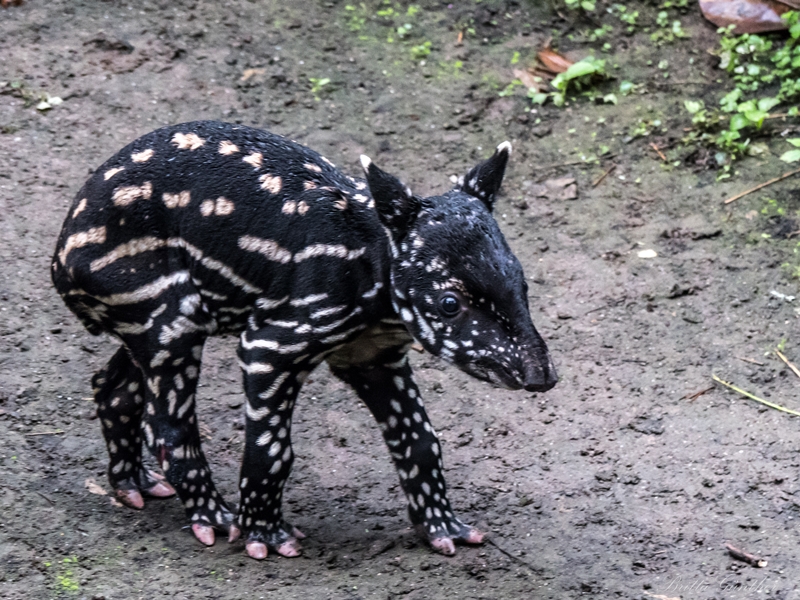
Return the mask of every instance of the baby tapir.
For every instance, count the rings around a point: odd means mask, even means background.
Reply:
[[[558,380],[546,346],[531,322],[523,271],[490,213],[512,148],[506,142],[444,195],[422,199],[362,155],[366,181],[345,176],[327,159],[301,145],[262,130],[216,122],[196,122],[161,128],[136,140],[100,167],[76,196],[60,236],[52,264],[53,282],[66,303],[92,334],[111,333],[123,344],[92,380],[98,415],[110,458],[108,476],[119,500],[142,509],[144,496],[179,495],[198,540],[212,545],[216,530],[228,531],[231,542],[244,533],[249,556],[263,559],[270,547],[283,556],[297,556],[303,535],[282,518],[282,492],[294,458],[290,438],[293,408],[302,384],[317,365],[326,360],[334,374],[352,386],[376,418],[397,468],[411,519],[437,552],[454,554],[454,542],[481,544],[484,535],[456,518],[447,497],[440,444],[426,414],[406,356],[415,337],[429,351],[478,378],[513,390],[548,391]],[[203,346],[208,335],[241,331],[238,353],[247,398],[245,449],[241,468],[238,509],[232,511],[215,488],[201,445],[194,405]],[[142,468],[142,440],[157,459],[166,478]]]

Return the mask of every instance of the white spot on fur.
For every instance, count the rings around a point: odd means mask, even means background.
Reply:
[[[104,173],[104,180],[107,181],[112,178],[116,174],[125,170],[124,167],[118,167],[110,169]]]
[[[103,226],[90,229],[86,231],[74,234],[68,237],[63,247],[59,252],[59,259],[62,265],[65,264],[66,258],[72,250],[83,247],[90,244],[101,244],[106,242],[106,228]]]
[[[244,372],[249,375],[256,374],[267,374],[271,373],[274,369],[272,365],[268,363],[261,363],[255,362],[249,364],[239,360],[239,365]]]
[[[272,240],[268,240],[246,235],[239,238],[238,243],[239,247],[247,251],[258,252],[264,256],[269,260],[281,263],[286,263],[292,260],[292,253],[282,247],[276,242]]]
[[[87,202],[88,202],[87,198],[82,198],[75,209],[72,214],[72,218],[74,219],[79,214],[87,207]]]
[[[263,158],[262,153],[255,152],[243,158],[242,160],[257,169],[261,167]]]
[[[294,255],[294,262],[298,263],[311,258],[325,256],[335,257],[346,260],[352,260],[360,257],[366,252],[366,246],[356,250],[350,250],[342,245],[315,244],[307,247]]]
[[[225,140],[220,142],[218,150],[219,154],[226,155],[230,155],[239,152],[239,148],[235,144],[227,140]]]
[[[152,182],[146,182],[140,186],[126,186],[115,189],[112,195],[113,203],[117,206],[126,206],[134,202],[139,199],[149,200],[152,194]]]
[[[280,176],[274,176],[270,174],[264,174],[259,177],[260,184],[262,189],[269,191],[273,195],[277,194],[281,191],[282,187],[282,180]]]
[[[161,196],[164,203],[168,208],[172,209],[180,207],[181,208],[185,207],[191,202],[191,194],[189,190],[185,190],[176,194],[165,193]]]
[[[175,133],[171,141],[178,149],[182,149],[195,150],[201,147],[205,144],[205,140],[193,133],[184,134],[179,132]]]
[[[154,155],[154,149],[147,149],[137,153],[131,154],[131,158],[133,162],[137,163],[141,163],[146,162]]]

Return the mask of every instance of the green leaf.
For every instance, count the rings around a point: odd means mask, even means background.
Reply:
[[[619,90],[622,95],[626,96],[634,91],[635,85],[633,82],[627,81],[622,81],[619,86]]]
[[[730,121],[729,128],[732,131],[737,131],[746,127],[751,124],[745,115],[739,113],[732,116]]]
[[[534,104],[543,105],[546,101],[548,97],[548,94],[540,92],[537,92],[532,94],[528,94]]]
[[[791,150],[786,152],[780,156],[780,160],[781,160],[787,163],[791,163],[795,162],[800,161],[800,148],[795,150]]]
[[[758,101],[758,109],[761,111],[767,112],[775,106],[781,103],[777,98],[767,97],[769,98],[763,98]]]
[[[702,100],[696,101],[689,100],[685,100],[684,103],[686,110],[692,114],[694,114],[698,112],[704,108],[704,104]]]
[[[584,59],[570,66],[563,74],[566,80],[570,80],[597,72],[597,67]]]
[[[786,141],[795,147],[796,147],[800,148],[800,138],[788,138]]]
[[[604,95],[603,98],[604,103],[617,105],[616,104],[618,103],[616,95],[612,93],[611,93]]]

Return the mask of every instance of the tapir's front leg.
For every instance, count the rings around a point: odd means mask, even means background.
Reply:
[[[240,499],[237,525],[245,533],[247,553],[253,558],[260,559],[266,558],[268,547],[287,557],[299,556],[301,549],[298,540],[306,536],[284,521],[281,506],[283,489],[290,472],[294,457],[291,442],[291,424],[293,408],[300,388],[312,367],[308,359],[265,337],[263,332],[252,334],[246,331],[239,347],[239,355],[247,398],[245,448],[240,477]]]
[[[377,365],[346,368],[332,366],[333,373],[353,387],[378,421],[398,471],[401,484],[408,500],[411,521],[421,530],[433,548],[442,554],[451,555],[455,553],[454,542],[480,544],[483,540],[483,534],[460,521],[454,514],[447,498],[440,444],[426,414],[405,353],[399,351]]]

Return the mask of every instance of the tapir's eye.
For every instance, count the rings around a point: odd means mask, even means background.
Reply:
[[[452,293],[446,293],[439,299],[439,309],[442,314],[447,317],[453,317],[460,313],[460,303],[456,295]]]

